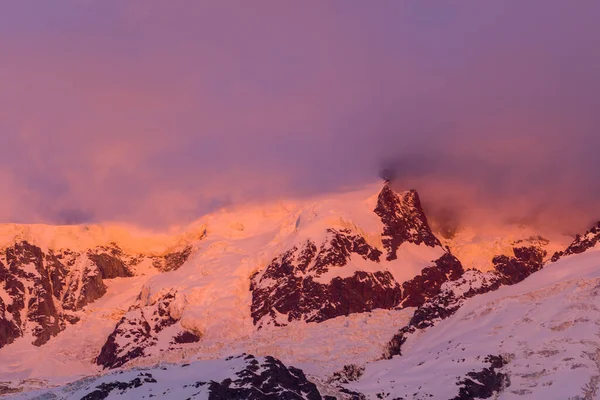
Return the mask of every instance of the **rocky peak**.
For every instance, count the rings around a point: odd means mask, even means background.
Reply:
[[[281,326],[295,320],[304,320],[308,322],[321,322],[327,319],[356,312],[363,312],[378,308],[391,308],[398,303],[400,296],[400,287],[389,271],[366,272],[357,271],[347,278],[334,277],[328,284],[317,280],[332,269],[345,267],[352,257],[359,257],[366,261],[379,263],[381,251],[369,245],[362,236],[345,229],[340,230],[328,229],[326,239],[318,246],[310,240],[276,257],[262,273],[258,273],[251,277],[252,304],[251,313],[255,324],[260,328],[263,324]]]
[[[76,323],[79,319],[76,313],[88,304],[103,296],[107,290],[104,280],[132,276],[136,265],[143,261],[162,271],[177,269],[184,263],[192,252],[192,247],[188,246],[179,252],[170,253],[162,256],[128,255],[115,243],[105,246],[99,246],[80,253],[69,249],[51,249],[45,250],[34,244],[24,241],[17,241],[4,249],[0,249],[0,348],[29,332],[34,338],[33,345],[42,345],[66,328],[67,323]]]
[[[554,262],[561,258],[561,257],[575,254],[579,254],[584,252],[595,246],[600,239],[600,221],[583,235],[577,235],[574,240],[569,246],[566,250],[560,252],[556,252],[552,257],[551,261]]]
[[[386,181],[383,188],[378,196],[377,206],[374,211],[381,219],[384,226],[382,235],[383,237],[382,242],[387,253],[386,260],[393,260],[397,258],[397,250],[405,242],[411,243],[419,245],[424,244],[431,247],[441,246],[440,242],[431,230],[421,204],[418,194],[415,190],[406,191],[399,194],[392,189],[389,181]]]

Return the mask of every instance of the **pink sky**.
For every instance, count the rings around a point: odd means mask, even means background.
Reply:
[[[395,167],[399,187],[416,187],[436,202],[493,204],[515,217],[539,213],[570,222],[577,209],[579,221],[600,218],[598,175],[600,66],[598,47],[600,4],[594,1],[531,1],[430,3],[405,1],[257,2],[67,1],[49,3],[7,2],[0,5],[0,192],[4,195],[0,210],[1,222],[96,222],[117,220],[155,227],[185,222],[221,205],[284,196],[312,194],[372,182],[383,167]]]

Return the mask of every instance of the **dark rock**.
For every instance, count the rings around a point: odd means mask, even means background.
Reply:
[[[493,258],[494,271],[485,273],[475,270],[465,270],[457,280],[455,275],[444,285],[440,285],[440,292],[419,305],[408,325],[399,330],[386,345],[383,357],[387,359],[402,354],[401,348],[409,336],[413,334],[419,329],[423,329],[433,326],[439,321],[447,318],[454,314],[463,304],[465,300],[474,296],[496,290],[504,285],[511,285],[520,282],[533,273],[539,271],[543,266],[543,258],[547,255],[544,250],[536,246],[512,248],[514,256],[497,256]],[[455,274],[460,270],[454,267]],[[417,281],[423,279],[418,277]]]
[[[302,370],[292,367],[287,367],[277,359],[267,356],[263,364],[259,364],[257,360],[250,360],[247,367],[236,373],[236,379],[227,379],[219,383],[212,380],[209,384],[209,400],[297,400],[305,399],[312,400],[321,400],[322,398],[316,386],[306,378]]]
[[[506,361],[500,356],[489,355],[485,361],[491,364],[490,367],[484,368],[480,371],[475,371],[467,373],[467,377],[457,382],[457,385],[460,386],[459,394],[451,400],[464,400],[485,399],[489,398],[510,386],[510,378],[504,373],[496,371],[505,365]]]
[[[154,257],[153,266],[163,272],[176,270],[180,268],[188,259],[192,252],[192,246],[187,246],[180,251],[176,252],[169,253],[161,257]]]
[[[413,190],[404,192],[399,195],[390,188],[389,182],[386,182],[378,197],[377,205],[374,211],[381,219],[384,226],[383,231],[383,245],[387,253],[386,260],[393,260],[397,258],[397,250],[405,242],[417,244],[424,244],[431,247],[440,246],[442,245],[432,232],[430,228],[426,217],[421,205],[417,192]]]
[[[301,248],[295,247],[274,259],[262,274],[255,274],[251,278],[252,303],[251,312],[255,325],[264,319],[269,323],[279,326],[294,320],[305,320],[309,322],[320,322],[330,318],[357,312],[369,311],[376,308],[392,308],[399,303],[401,292],[400,287],[388,271],[374,273],[357,271],[350,277],[343,278],[335,277],[327,283],[318,282],[319,278],[334,268],[345,267],[353,254],[376,263],[381,255],[379,250],[369,245],[363,237],[346,230],[329,229],[327,239],[319,248],[309,240]]]
[[[425,303],[425,301],[439,294],[441,286],[444,282],[455,280],[461,277],[464,272],[462,265],[459,260],[450,253],[447,253],[435,261],[435,266],[424,268],[421,273],[412,279],[403,283],[402,286],[403,292],[401,305],[404,307],[418,307]]]
[[[35,337],[33,344],[37,346],[44,344],[53,336],[60,332],[64,327],[55,306],[50,276],[44,262],[44,254],[40,248],[24,241],[6,249],[6,260],[9,268],[8,272],[9,276],[5,282],[5,290],[14,299],[10,310],[16,322],[20,324],[32,323],[33,327],[32,332]],[[27,310],[26,321],[22,321],[20,314],[23,309]],[[29,302],[25,305],[25,299],[29,296]],[[6,277],[6,272],[1,275]]]
[[[153,378],[151,374],[145,373],[147,374],[139,374],[139,376],[128,382],[117,381],[108,383],[103,383],[96,387],[95,390],[84,396],[81,400],[103,400],[110,396],[111,392],[116,391],[120,394],[124,394],[127,390],[140,387],[146,383],[156,383],[157,381]]]
[[[552,256],[551,261],[554,262],[558,261],[561,257],[576,254],[580,254],[595,246],[600,239],[600,221],[596,225],[586,232],[583,236],[577,235],[573,242],[563,251],[557,252]]]
[[[14,320],[8,319],[6,315],[6,308],[4,302],[0,298],[0,349],[4,346],[13,342],[17,338],[21,336],[21,330],[17,325]]]
[[[81,275],[81,279],[71,280],[70,284],[66,292],[63,296],[63,309],[75,311],[82,309],[85,305],[89,304],[103,296],[107,290],[100,273],[96,267],[90,267],[86,266]]]
[[[50,251],[46,254],[39,247],[22,240],[5,249],[6,267],[0,261],[0,284],[12,300],[8,306],[0,301],[0,347],[12,343],[28,326],[35,338],[33,344],[38,346],[43,344],[63,330],[67,323],[75,323],[80,318],[69,313],[80,309],[84,306],[102,296],[106,290],[99,271],[95,265],[86,265],[81,269],[75,266],[75,260],[82,255],[69,251]],[[25,298],[29,298],[29,303],[25,304]]]
[[[514,257],[509,257],[505,255],[497,256],[493,258],[494,269],[498,272],[498,276],[501,283],[505,285],[510,285],[515,284],[523,280],[534,272],[540,270],[543,266],[543,260],[547,253],[543,250],[534,246],[524,247],[513,248]]]
[[[363,374],[366,368],[354,364],[350,364],[344,366],[342,370],[334,373],[332,377],[327,381],[330,383],[336,382],[343,383],[348,383],[352,381],[357,381]]]
[[[151,305],[145,306],[138,304],[131,307],[127,313],[123,316],[107,339],[95,361],[99,365],[109,369],[121,367],[133,359],[146,356],[146,349],[155,346],[159,340],[159,335],[165,328],[175,325],[178,321],[170,316],[168,309],[170,304],[175,298],[175,292],[168,292]],[[201,339],[195,334],[181,330],[171,338],[167,338],[167,343],[175,344],[190,343],[184,340]],[[177,342],[174,338],[178,338],[184,342]]]
[[[223,361],[217,363],[219,368],[213,371],[204,365],[200,366],[195,363],[187,364],[185,376],[191,380],[182,382],[181,367],[177,365],[163,365],[148,369],[136,369],[118,372],[98,377],[89,377],[63,387],[50,389],[38,397],[43,398],[52,398],[85,392],[83,399],[90,400],[121,397],[135,399],[150,397],[188,399],[197,398],[219,400],[276,400],[280,399],[299,400],[319,400],[323,399],[315,384],[309,381],[302,370],[284,364],[280,361],[270,356],[258,358],[250,355],[243,354],[236,357],[229,357],[224,361],[227,363],[226,370],[222,369]],[[328,395],[325,399],[330,400],[335,398]],[[223,372],[228,374],[223,380]]]
[[[23,389],[21,388],[12,387],[4,384],[0,384],[0,396],[3,396],[11,394],[19,393],[23,391]]]
[[[5,259],[6,265],[0,261],[0,286],[12,300],[6,303],[0,298],[0,348],[11,343],[27,329],[33,333],[35,345],[42,345],[63,330],[69,324],[75,323],[80,320],[75,313],[87,305],[103,296],[107,290],[103,279],[134,276],[131,268],[145,258],[156,259],[142,255],[135,257],[125,254],[114,242],[107,246],[100,246],[83,253],[74,252],[68,249],[43,251],[41,248],[26,241],[21,241],[13,244],[0,253],[0,260]],[[161,258],[161,269],[165,271],[179,268],[191,254],[192,248],[188,246],[181,251],[168,254]]]
[[[429,267],[423,269],[419,275],[404,283],[402,289],[388,270],[372,272],[356,271],[349,278],[333,277],[328,282],[320,279],[335,268],[342,268],[347,265],[352,256],[359,256],[368,261],[379,263],[382,252],[369,245],[363,237],[348,230],[340,230],[328,229],[327,239],[319,246],[309,240],[300,247],[296,246],[273,260],[263,272],[252,274],[250,288],[252,295],[251,314],[255,324],[261,327],[265,324],[281,326],[295,320],[303,320],[309,322],[320,322],[333,318],[361,312],[367,312],[377,308],[390,309],[398,307],[418,306],[439,293],[442,283],[460,277],[463,271],[461,263],[449,253],[445,253]]]
[[[106,248],[100,248],[88,253],[88,257],[100,270],[102,279],[111,279],[119,277],[131,277],[133,275],[126,265],[119,256],[120,252],[115,253],[114,250],[108,253]]]
[[[194,333],[187,331],[185,331],[180,333],[174,337],[173,342],[178,344],[191,343],[199,342],[202,338],[200,336]]]

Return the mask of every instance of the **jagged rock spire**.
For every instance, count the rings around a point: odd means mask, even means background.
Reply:
[[[387,253],[386,260],[393,260],[397,258],[397,249],[405,242],[419,244],[423,243],[429,247],[441,246],[440,242],[431,230],[421,204],[418,194],[415,190],[411,190],[398,194],[391,188],[389,180],[386,180],[384,185],[378,197],[377,205],[374,211],[381,219],[384,226],[382,242]]]

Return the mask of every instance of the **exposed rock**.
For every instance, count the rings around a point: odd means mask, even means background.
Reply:
[[[184,330],[178,323],[178,319],[173,318],[169,312],[169,306],[175,298],[175,292],[168,292],[151,304],[145,305],[139,303],[132,306],[117,324],[115,328],[108,338],[95,361],[105,368],[117,368],[136,358],[148,356],[154,346],[161,340],[172,345],[168,350],[173,350],[178,345],[196,342],[201,338],[197,335]],[[176,330],[165,332],[165,329],[177,325]]]
[[[22,392],[22,388],[16,388],[6,384],[0,383],[0,396],[4,396],[6,395],[13,394],[17,393]]]
[[[209,387],[210,392],[208,398],[212,400],[261,400],[294,399],[321,400],[322,398],[316,386],[306,378],[302,370],[292,367],[287,367],[277,359],[267,356],[262,364],[253,356],[249,355],[245,357],[247,361],[247,367],[236,373],[236,379],[227,379],[221,382],[210,382]]]
[[[180,268],[188,259],[192,252],[192,246],[187,246],[180,251],[176,252],[169,253],[161,257],[153,257],[153,266],[163,272],[176,270]]]
[[[335,382],[344,383],[348,383],[352,381],[357,381],[363,374],[365,370],[365,367],[359,366],[354,364],[344,365],[341,371],[335,372],[332,377],[327,381],[330,383]]]
[[[176,344],[193,343],[198,342],[202,339],[201,338],[200,336],[194,333],[187,331],[185,331],[178,334],[173,338],[173,342],[170,344]]]
[[[96,265],[88,263],[83,263],[72,269],[68,279],[66,279],[67,289],[62,296],[63,304],[63,309],[75,311],[81,309],[86,305],[98,299],[104,295],[107,290],[102,278],[100,270]]]
[[[444,282],[455,280],[461,277],[464,272],[462,265],[459,260],[448,252],[435,261],[435,266],[424,268],[420,274],[412,279],[403,283],[401,288],[403,289],[401,307],[417,307],[423,304],[426,300],[431,298],[440,293],[441,286]]]
[[[295,320],[303,320],[307,322],[321,322],[328,319],[360,312],[365,312],[379,308],[390,309],[400,307],[419,306],[426,300],[438,294],[442,283],[448,280],[456,279],[462,275],[463,269],[459,261],[449,253],[445,253],[429,267],[423,269],[419,275],[400,286],[391,273],[382,266],[379,272],[354,271],[351,276],[335,277],[335,269],[345,267],[353,256],[359,256],[365,260],[379,264],[382,253],[376,248],[369,245],[363,237],[348,230],[339,230],[329,229],[325,240],[319,247],[310,240],[300,246],[296,246],[273,260],[265,270],[251,277],[252,304],[251,313],[255,324],[260,328],[266,324],[281,326]],[[326,273],[334,277],[323,280]]]
[[[510,386],[510,378],[504,373],[496,371],[505,365],[506,361],[500,356],[489,355],[484,361],[491,365],[479,371],[468,372],[466,377],[456,383],[460,387],[459,394],[451,400],[464,400],[485,399],[490,398]]]
[[[557,252],[552,256],[551,261],[554,262],[558,261],[561,257],[570,255],[583,253],[589,249],[594,247],[600,239],[600,221],[596,225],[589,230],[583,235],[577,235],[573,242],[563,251]]]
[[[12,299],[12,303],[5,308],[12,316],[13,321],[22,329],[28,326],[35,338],[34,345],[40,345],[45,343],[64,328],[64,324],[59,317],[54,301],[50,275],[44,262],[44,255],[40,248],[32,245],[27,242],[20,242],[7,249],[5,255],[8,266],[8,271],[4,270],[0,276],[7,278],[4,282],[4,289]],[[4,265],[0,265],[0,269],[4,269]]]
[[[431,231],[416,191],[412,190],[398,194],[391,189],[387,181],[378,197],[377,205],[374,211],[381,219],[384,226],[383,231],[383,245],[387,253],[386,260],[393,260],[397,258],[397,250],[403,243],[424,244],[431,247],[441,246],[440,242]]]
[[[23,240],[5,249],[4,254],[0,254],[0,260],[4,259],[8,265],[6,266],[0,261],[0,290],[4,290],[10,300],[7,305],[0,299],[0,347],[11,343],[26,332],[31,332],[34,338],[33,345],[42,345],[65,328],[67,323],[75,323],[79,318],[70,313],[79,310],[84,306],[102,296],[106,290],[101,278],[98,266],[84,258],[81,254],[69,251],[49,251],[45,253],[38,247]]]
[[[111,246],[102,246],[88,252],[88,257],[100,270],[102,279],[111,279],[119,277],[127,277],[134,276],[122,259],[123,255],[122,251],[115,243]]]
[[[505,255],[495,256],[492,261],[499,278],[501,284],[508,285],[516,284],[543,267],[544,258],[547,254],[545,250],[534,246],[520,247],[513,248],[514,257],[509,257]]]
[[[40,346],[66,328],[67,323],[76,323],[79,319],[74,313],[106,294],[104,279],[133,276],[132,267],[145,258],[151,259],[156,263],[158,259],[162,270],[176,269],[187,260],[191,252],[191,247],[187,247],[180,252],[170,253],[162,257],[131,256],[126,254],[114,243],[108,246],[100,246],[82,253],[65,250],[49,250],[45,252],[39,247],[26,241],[19,241],[0,252],[0,291],[7,293],[4,298],[0,297],[0,349],[30,331],[34,339],[33,344]]]
[[[369,311],[376,308],[392,308],[398,304],[401,294],[400,286],[388,271],[367,272],[357,271],[347,278],[335,277],[323,284],[317,280],[333,268],[344,267],[354,254],[373,262],[378,262],[381,252],[367,244],[364,238],[347,230],[338,230],[329,229],[327,239],[318,247],[309,240],[301,248],[295,247],[273,260],[263,273],[254,275],[251,279],[252,302],[251,313],[255,324],[261,326],[265,323],[280,326],[295,320],[304,320],[308,322],[319,322],[335,317],[352,313]]]
[[[286,365],[272,357],[257,357],[244,354],[236,357],[229,357],[225,360],[210,360],[178,365],[163,365],[159,367],[127,370],[107,374],[103,376],[86,378],[62,387],[52,388],[36,394],[40,398],[80,398],[88,400],[99,400],[116,397],[131,398],[154,398],[229,400],[335,400],[330,396],[322,397],[316,385],[308,380],[302,370]]]
[[[116,381],[107,383],[103,383],[96,387],[95,390],[82,397],[81,400],[102,400],[110,396],[112,392],[116,392],[119,394],[123,394],[131,389],[140,387],[146,383],[156,383],[157,381],[148,373],[140,373],[139,376],[128,382]]]
[[[454,314],[463,304],[466,299],[481,294],[496,290],[503,285],[510,285],[518,283],[533,273],[539,271],[543,266],[543,259],[546,255],[545,251],[535,246],[513,248],[513,257],[501,256],[493,257],[494,271],[484,273],[477,270],[466,270],[460,278],[442,283],[440,292],[426,301],[418,307],[408,325],[402,328],[387,344],[382,358],[389,358],[395,355],[402,355],[401,349],[407,338],[418,330],[427,328],[434,325],[439,321],[447,318]]]
[[[21,331],[19,326],[14,319],[14,316],[7,312],[6,306],[0,297],[0,348],[7,344],[11,343],[17,338],[21,336]]]

